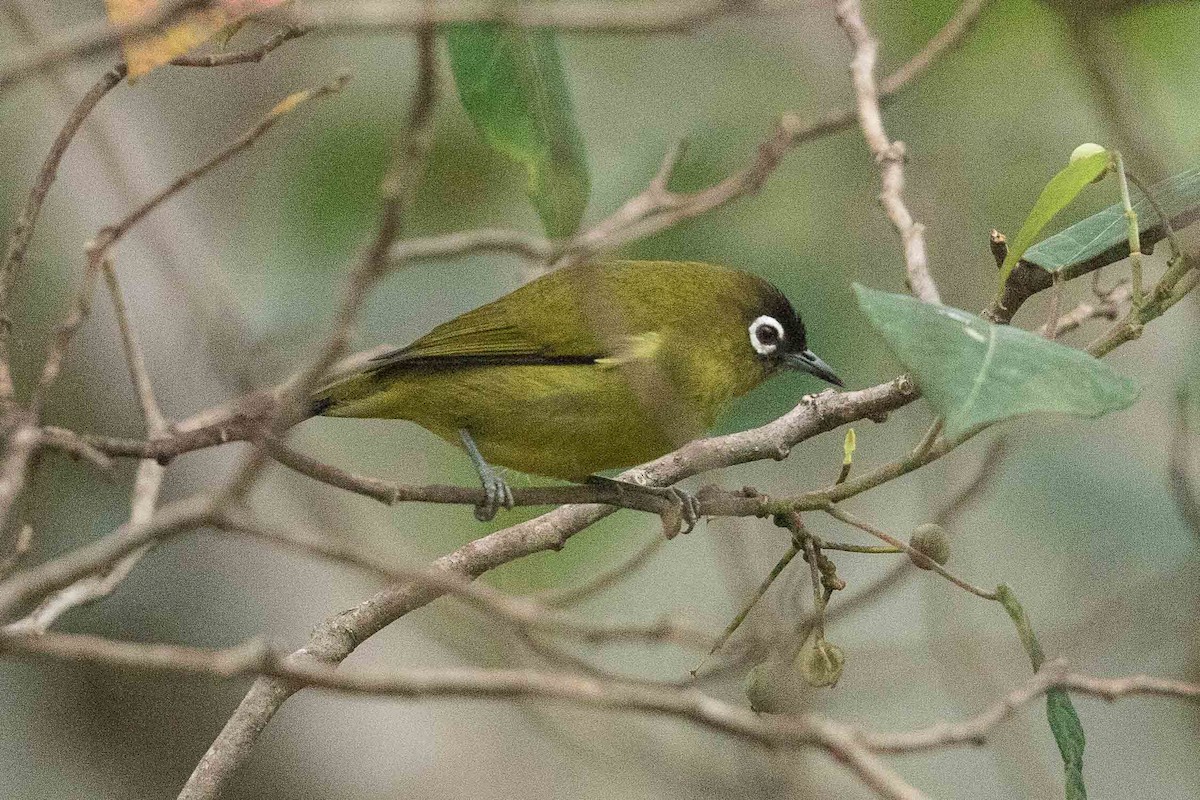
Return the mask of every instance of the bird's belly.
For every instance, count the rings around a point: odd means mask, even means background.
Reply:
[[[678,419],[678,409],[651,408],[631,390],[620,370],[586,365],[559,366],[490,367],[444,372],[415,373],[404,376],[396,390],[404,395],[400,416],[419,424],[452,443],[459,444],[459,429],[468,429],[488,462],[529,473],[575,481],[601,470],[631,466],[662,455],[681,443],[677,428],[668,433],[661,421],[667,413]],[[699,436],[701,428],[689,432]]]

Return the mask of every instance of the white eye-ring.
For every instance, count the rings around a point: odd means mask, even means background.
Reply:
[[[750,324],[748,329],[751,344],[757,353],[764,356],[773,354],[778,348],[784,337],[784,330],[782,325],[774,318],[768,315],[761,315]]]

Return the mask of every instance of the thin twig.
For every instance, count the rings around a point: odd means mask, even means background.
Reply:
[[[532,597],[545,605],[558,608],[569,608],[606,590],[629,578],[649,562],[670,541],[665,537],[655,534],[648,542],[623,561],[609,569],[601,572],[585,583],[576,587],[546,589]]]
[[[88,246],[83,285],[73,301],[72,310],[57,332],[48,354],[30,404],[35,414],[39,413],[47,392],[59,375],[71,338],[89,314],[93,284],[103,268],[108,253],[130,229],[161,205],[200,178],[247,149],[270,130],[288,113],[306,102],[342,90],[349,78],[343,75],[333,82],[317,88],[293,94],[279,103],[256,125],[204,162],[180,176],[117,222],[103,228]]]
[[[214,68],[238,64],[259,63],[268,55],[286,43],[305,35],[312,30],[311,26],[299,25],[287,25],[254,48],[244,51],[201,54],[186,54],[175,58],[168,62],[171,66],[185,67]]]
[[[1052,335],[1049,321],[1039,329],[1039,333],[1047,338],[1056,338],[1077,329],[1089,321],[1095,319],[1115,320],[1120,316],[1121,310],[1132,294],[1132,284],[1126,279],[1122,279],[1118,284],[1095,299],[1081,302],[1073,309],[1057,317]]]
[[[936,572],[957,586],[983,599],[997,600],[998,596],[996,592],[983,589],[955,576],[927,555],[876,527],[850,514],[836,505],[830,504],[821,510],[838,519],[886,542],[893,547],[901,549],[920,566]]]
[[[402,232],[406,217],[423,173],[432,133],[432,116],[437,97],[434,29],[427,26],[421,32],[417,42],[419,67],[417,87],[399,151],[380,185],[382,207],[371,243],[351,272],[330,333],[285,391],[267,426],[266,435],[242,463],[223,491],[233,502],[241,501],[250,490],[268,459],[266,439],[278,437],[294,423],[299,412],[306,408],[310,392],[345,352],[352,338],[360,310],[377,284],[389,272],[389,251]]]
[[[100,573],[130,553],[146,544],[204,526],[213,519],[213,500],[205,494],[167,504],[147,520],[140,522],[127,522],[108,535],[57,558],[16,573],[0,584],[0,619],[4,618],[21,605],[44,597],[50,593],[91,575]]]
[[[1200,539],[1200,493],[1192,476],[1191,457],[1191,438],[1193,434],[1189,426],[1189,414],[1191,399],[1186,393],[1180,392],[1177,396],[1173,416],[1172,432],[1168,448],[1168,466],[1170,490],[1181,515],[1196,536]]]
[[[98,80],[73,109],[57,135],[32,187],[28,198],[7,241],[4,259],[0,268],[0,404],[6,405],[10,402],[14,391],[10,367],[9,342],[12,326],[10,305],[12,286],[19,276],[45,200],[56,178],[63,156],[86,119],[105,96],[123,80],[127,71],[122,63],[109,70]]]
[[[492,588],[466,580],[458,574],[384,564],[368,554],[323,537],[274,525],[244,506],[221,507],[212,522],[215,527],[283,545],[289,548],[349,565],[395,584],[407,583],[438,591],[460,600],[494,618],[527,631],[537,631],[593,644],[632,642],[674,644],[694,649],[707,649],[712,638],[705,632],[668,619],[648,624],[597,622],[576,617],[531,598],[512,597]]]
[[[924,302],[940,303],[940,295],[930,273],[924,238],[924,227],[913,219],[903,200],[905,149],[902,142],[889,140],[882,119],[878,90],[874,75],[878,44],[863,21],[859,0],[836,0],[837,19],[851,43],[853,50],[851,69],[857,102],[858,118],[868,145],[880,167],[882,186],[880,201],[903,243],[905,265],[909,284],[914,294]]]
[[[222,678],[267,674],[295,687],[306,685],[344,693],[403,698],[501,698],[524,697],[569,701],[597,707],[650,712],[689,719],[716,730],[771,744],[821,747],[837,757],[845,756],[848,741],[854,743],[852,767],[862,777],[860,757],[863,753],[914,753],[985,741],[995,728],[1051,689],[1060,688],[1110,701],[1136,696],[1154,696],[1190,700],[1200,699],[1200,684],[1145,675],[1106,678],[1068,672],[1064,661],[1052,661],[990,708],[957,724],[945,723],[911,731],[879,733],[850,728],[815,714],[759,715],[692,690],[661,689],[641,684],[527,670],[497,670],[462,668],[339,671],[306,655],[281,656],[256,639],[222,651],[112,640],[85,634],[52,633],[44,635],[0,634],[0,651],[154,672],[207,675]],[[898,793],[892,788],[883,797],[916,797],[920,794]],[[882,765],[871,756],[871,771]]]

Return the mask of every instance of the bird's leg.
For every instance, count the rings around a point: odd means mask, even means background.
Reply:
[[[681,532],[686,534],[691,532],[700,518],[701,506],[696,496],[676,487],[664,487],[648,486],[592,474],[585,479],[585,483],[611,489],[619,496],[623,493],[638,493],[664,499],[677,507],[684,527]]]
[[[514,499],[510,488],[493,467],[484,458],[470,433],[466,428],[461,428],[459,434],[463,445],[477,472],[484,490],[485,499],[475,507],[474,514],[477,520],[486,522],[494,518],[500,506],[511,510],[514,505]]]

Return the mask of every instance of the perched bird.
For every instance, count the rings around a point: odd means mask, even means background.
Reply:
[[[392,418],[410,420],[466,450],[477,470],[487,498],[475,511],[479,519],[491,519],[499,505],[512,508],[512,494],[492,465],[578,482],[593,480],[596,472],[638,464],[669,452],[709,428],[730,403],[783,368],[799,369],[838,386],[844,385],[827,364],[809,350],[803,322],[783,294],[769,282],[748,273],[699,262],[615,261],[574,266],[549,273],[490,303],[440,325],[408,346],[377,357],[359,371],[319,390],[312,399],[311,414],[337,417]]]

